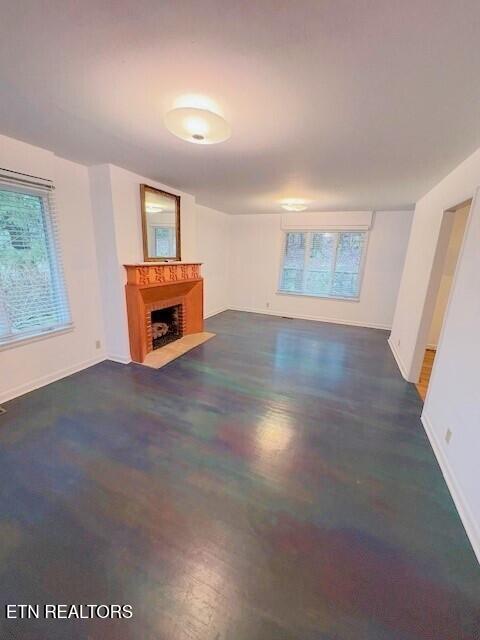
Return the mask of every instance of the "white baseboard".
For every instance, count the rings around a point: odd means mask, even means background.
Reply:
[[[128,364],[132,361],[131,357],[127,357],[119,355],[113,354],[107,354],[105,358],[107,360],[123,364]]]
[[[229,310],[266,315],[270,315],[280,317],[287,317],[297,319],[345,325],[386,330],[391,330],[391,325],[387,325],[375,323],[368,323],[368,322],[329,318],[329,317],[294,314],[287,312],[279,312],[268,309],[260,309],[243,307],[229,306]]]
[[[106,359],[104,353],[103,355],[84,361],[63,369],[55,371],[44,376],[42,376],[22,385],[17,386],[7,390],[0,394],[0,404],[1,404],[39,388],[44,386],[101,362]]]
[[[436,436],[430,420],[424,411],[421,416],[421,420],[437,460],[450,493],[478,561],[480,564],[480,531],[461,488],[449,463]]]
[[[221,307],[216,309],[216,310],[209,312],[208,313],[204,315],[204,319],[208,319],[209,318],[225,311],[229,310],[229,307],[227,306],[223,306]]]
[[[396,347],[390,336],[388,339],[388,343],[393,354],[397,364],[404,379],[409,382],[413,382],[409,378],[407,373],[406,368]]]

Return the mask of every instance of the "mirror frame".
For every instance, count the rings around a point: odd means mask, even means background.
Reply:
[[[140,188],[141,210],[142,228],[143,244],[144,262],[160,262],[181,261],[181,247],[180,243],[181,239],[180,228],[180,196],[156,188],[146,184],[141,184]],[[148,253],[148,234],[146,204],[145,198],[147,190],[175,199],[176,242],[176,255],[172,256],[150,257]]]

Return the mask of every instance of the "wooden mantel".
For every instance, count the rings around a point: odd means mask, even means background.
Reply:
[[[203,279],[201,275],[201,263],[178,262],[160,263],[148,263],[124,264],[127,274],[126,293],[130,346],[131,356],[133,361],[142,363],[147,355],[152,349],[151,313],[156,310],[175,305],[182,305],[183,335],[203,332]]]

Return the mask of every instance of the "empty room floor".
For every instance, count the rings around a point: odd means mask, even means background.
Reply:
[[[8,413],[0,418],[0,580],[3,603],[116,603],[133,605],[132,620],[13,620],[0,622],[1,638],[123,640],[477,640],[480,617],[480,571],[419,419],[422,404],[414,385],[404,382],[390,353],[385,331],[286,319],[229,311],[208,320],[206,328],[217,336],[159,371],[146,367],[105,362],[7,403]]]

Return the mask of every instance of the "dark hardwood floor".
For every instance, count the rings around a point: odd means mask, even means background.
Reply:
[[[158,371],[140,366],[106,362],[7,403],[8,413],[0,418],[0,586],[3,603],[132,604],[132,620],[5,620],[5,608],[0,614],[0,638],[30,640],[475,640],[480,637],[480,571],[419,419],[422,403],[414,386],[403,381],[387,345],[387,332],[234,312],[226,312],[207,321],[207,330],[217,333],[215,338]]]
[[[425,401],[432,372],[434,362],[436,354],[436,350],[430,349],[426,349],[423,362],[421,371],[419,381],[416,386],[422,400]]]

